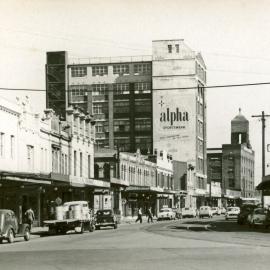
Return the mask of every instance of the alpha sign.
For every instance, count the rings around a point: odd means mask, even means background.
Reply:
[[[153,130],[154,148],[165,150],[169,153],[172,154],[175,159],[184,161],[194,158],[189,154],[191,153],[190,149],[193,149],[192,141],[195,140],[195,125],[194,121],[196,112],[196,101],[194,96],[189,94],[186,92],[183,93],[177,90],[178,91],[167,91],[165,95],[164,92],[155,92],[153,99]]]

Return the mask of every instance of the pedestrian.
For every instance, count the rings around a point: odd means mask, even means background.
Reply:
[[[138,210],[138,214],[137,218],[135,222],[137,223],[137,221],[141,221],[139,222],[142,223],[142,211],[140,207]]]
[[[149,207],[147,211],[148,219],[148,223],[150,223],[150,220],[152,224],[153,222],[153,215],[151,209],[151,207]]]
[[[28,225],[29,223],[30,229],[31,230],[33,222],[35,219],[34,211],[33,211],[31,207],[25,212],[26,222]]]

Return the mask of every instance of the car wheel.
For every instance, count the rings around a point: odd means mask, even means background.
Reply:
[[[118,224],[116,222],[114,225],[114,229],[117,229],[118,228]]]
[[[24,232],[24,239],[25,241],[29,241],[30,239],[30,232],[29,228],[26,228]]]
[[[96,230],[100,230],[100,227],[98,226],[95,227]]]
[[[14,237],[15,239],[14,234],[14,233],[12,229],[9,229],[8,236],[8,240],[7,238],[8,242],[9,243],[13,243],[14,241]]]
[[[91,222],[89,225],[89,232],[93,232],[95,228],[93,224]]]

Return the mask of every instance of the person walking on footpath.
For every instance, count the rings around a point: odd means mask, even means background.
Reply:
[[[151,220],[151,223],[153,223],[153,215],[151,209],[151,207],[149,207],[147,211],[148,221],[149,224]]]
[[[138,210],[138,216],[135,222],[137,223],[137,221],[141,221],[139,222],[142,223],[142,211],[140,207]]]
[[[30,232],[32,227],[33,222],[35,219],[34,211],[33,211],[31,207],[25,212],[26,221],[27,225],[28,223],[30,227]]]

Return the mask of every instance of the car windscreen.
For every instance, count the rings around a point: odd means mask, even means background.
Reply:
[[[97,214],[99,216],[103,216],[110,215],[113,213],[109,210],[107,211],[98,211]]]

